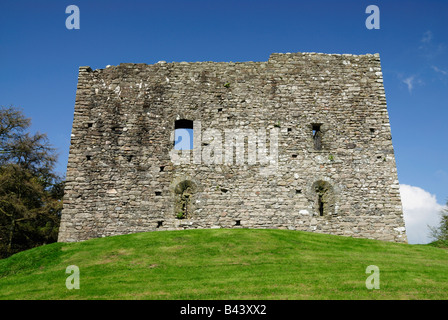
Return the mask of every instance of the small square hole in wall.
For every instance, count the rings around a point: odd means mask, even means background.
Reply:
[[[297,158],[297,154],[293,154],[292,157],[293,158]]]
[[[89,161],[93,158],[92,157],[91,155],[87,155],[86,158],[87,161]]]
[[[370,128],[370,133],[373,133],[371,134],[375,133],[375,129],[374,128]]]
[[[235,222],[235,226],[240,226],[241,224],[241,220],[236,220]]]
[[[128,155],[127,157],[127,161],[130,162],[132,161],[133,157],[133,155]]]
[[[160,191],[156,191],[155,194],[157,196],[161,196],[162,194],[162,192]]]
[[[157,224],[157,228],[158,228],[162,227],[163,223],[163,221],[158,221]]]
[[[165,168],[165,166],[160,166],[160,168],[159,172],[163,172]]]
[[[218,112],[222,112],[223,108],[218,108]]]
[[[90,128],[93,126],[93,123],[87,123],[87,127]]]
[[[296,189],[296,194],[301,194],[302,192],[302,190],[300,189]]]
[[[292,128],[287,128],[287,131],[290,132],[292,131]]]
[[[117,134],[121,134],[123,130],[123,128],[121,127],[116,126],[111,128],[112,132],[116,133]]]

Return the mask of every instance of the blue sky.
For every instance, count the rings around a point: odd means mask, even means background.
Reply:
[[[57,148],[60,155],[57,170],[64,174],[67,163],[77,80],[78,66],[89,65],[94,69],[126,62],[151,64],[160,61],[266,61],[272,52],[311,52],[360,54],[380,53],[400,184],[425,190],[438,205],[445,204],[448,197],[448,1],[343,0],[289,1],[240,0],[214,1],[135,1],[79,1],[46,1],[0,0],[0,105],[20,107],[33,123],[32,130],[47,133],[51,143]],[[69,30],[65,27],[66,7],[73,4],[80,8],[80,30]],[[365,12],[367,5],[377,5],[380,10],[380,30],[368,30],[364,24],[368,16]],[[411,193],[408,197],[417,197]]]

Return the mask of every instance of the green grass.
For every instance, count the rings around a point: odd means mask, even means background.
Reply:
[[[411,245],[295,231],[281,230],[216,229],[207,230],[168,231],[143,233],[96,239],[78,243],[56,243],[29,250],[0,261],[0,299],[210,299],[417,299],[448,299],[448,249],[426,245]],[[68,265],[77,265],[80,270],[80,289],[67,290],[65,283],[68,276],[65,272]],[[380,271],[380,289],[367,290],[365,283],[368,276],[365,272],[368,265],[377,265]]]

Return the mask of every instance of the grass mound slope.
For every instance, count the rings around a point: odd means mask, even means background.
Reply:
[[[25,251],[0,261],[0,299],[162,299],[187,300],[208,299],[224,300],[255,299],[259,300],[314,299],[448,299],[448,249],[426,245],[412,245],[286,230],[214,229],[152,232],[94,239],[78,243],[55,243]],[[73,265],[79,268],[79,289],[67,289],[66,281],[70,274],[66,273],[67,267]],[[376,265],[379,271],[379,289],[368,289],[365,282],[371,274],[366,272],[367,266]]]

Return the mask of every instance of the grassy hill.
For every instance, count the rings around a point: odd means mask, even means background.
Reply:
[[[412,245],[391,243],[379,241],[284,230],[213,229],[207,230],[169,231],[144,233],[95,239],[79,243],[56,243],[29,250],[0,261],[0,299],[221,299],[441,299],[448,299],[448,250],[426,245]],[[80,271],[80,289],[67,290],[65,283],[68,276],[65,272],[68,265],[77,265]],[[367,278],[366,269],[369,265],[379,266],[380,274],[380,289],[367,290],[365,283]]]

